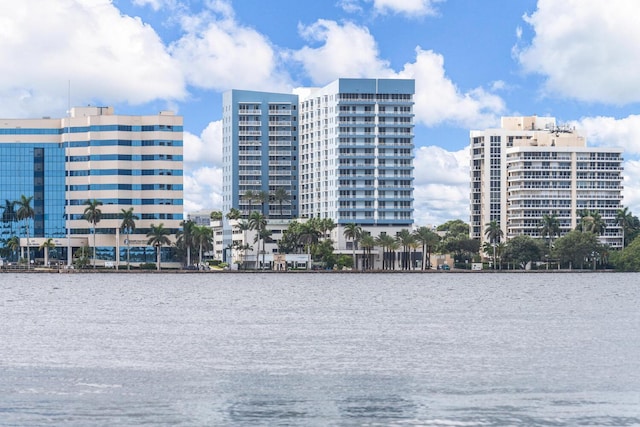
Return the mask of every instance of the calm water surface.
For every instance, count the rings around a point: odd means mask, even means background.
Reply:
[[[259,426],[508,426],[640,425],[640,274],[175,274],[6,274],[0,274],[0,426],[39,425],[92,426],[96,425]]]

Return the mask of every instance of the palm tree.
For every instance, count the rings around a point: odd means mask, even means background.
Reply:
[[[94,199],[92,200],[87,200],[83,203],[87,206],[84,211],[84,216],[85,220],[92,224],[93,238],[93,268],[96,269],[96,226],[100,221],[102,216],[102,212],[99,207],[104,203],[98,200]]]
[[[20,249],[20,240],[18,236],[13,236],[7,240],[7,245],[13,253],[14,253]]]
[[[186,254],[186,264],[187,266],[191,265],[191,249],[194,244],[194,237],[195,229],[197,226],[192,220],[181,221],[182,230],[179,230],[177,234],[176,243],[178,246],[185,250]]]
[[[33,200],[33,196],[27,197],[25,195],[21,195],[21,199],[15,202],[19,207],[16,213],[16,217],[18,221],[24,220],[25,222],[26,233],[27,243],[27,269],[31,268],[30,267],[30,246],[29,239],[30,241],[29,226],[29,220],[34,218],[35,212],[31,205],[31,201]]]
[[[251,230],[255,230],[257,232],[256,237],[254,240],[254,243],[259,241],[264,234],[265,237],[267,233],[265,233],[267,222],[266,218],[261,212],[253,211],[249,217],[249,225]],[[265,242],[263,239],[263,269],[264,267],[264,252]],[[256,270],[257,268],[257,258],[256,256]]]
[[[127,237],[127,270],[130,270],[130,236],[136,228],[135,220],[139,220],[139,217],[133,213],[134,208],[132,207],[128,209],[121,209],[121,217],[122,221],[120,227],[121,232],[126,233]]]
[[[227,219],[230,220],[236,220],[240,218],[241,218],[242,214],[241,213],[238,209],[232,207],[226,215]]]
[[[360,243],[362,248],[366,255],[363,259],[363,265],[364,263],[363,269],[368,270],[372,269],[372,249],[376,246],[376,241],[373,236],[372,237],[369,233],[365,233],[361,238]]]
[[[493,246],[493,269],[496,270],[496,256],[495,245],[499,244],[501,239],[504,234],[501,228],[499,223],[494,220],[487,224],[484,232],[486,237],[487,237]]]
[[[317,244],[320,238],[321,232],[314,226],[314,222],[310,220],[306,223],[300,224],[300,229],[298,235],[298,243],[305,247],[306,247],[306,252],[308,256],[308,261],[307,268],[309,269],[311,266],[311,255],[312,247]]]
[[[352,240],[353,262],[353,266],[355,270],[357,267],[356,256],[355,251],[357,242],[361,237],[363,232],[362,227],[354,223],[349,223],[344,226],[343,234],[346,239]]]
[[[624,207],[623,209],[618,209],[616,215],[616,220],[617,224],[621,227],[622,232],[623,248],[626,247],[626,242],[625,238],[628,230],[631,226],[633,222],[633,216],[628,207]]]
[[[243,199],[249,202],[248,203],[249,207],[247,216],[249,216],[253,210],[252,209],[253,205],[253,201],[258,199],[258,194],[252,190],[246,190],[242,196],[242,200]]]
[[[581,221],[579,227],[584,232],[590,232],[600,236],[604,232],[606,228],[606,224],[598,211],[596,210],[588,211],[584,210],[579,212],[579,214],[581,217]]]
[[[251,248],[247,241],[247,231],[251,230],[251,227],[248,221],[241,220],[237,222],[235,226],[238,230],[243,232],[243,245],[238,249],[242,250],[243,257],[242,260],[242,265],[243,269],[247,266],[245,265],[246,261],[246,250]]]
[[[261,211],[263,215],[268,216],[265,212],[265,205],[268,205],[270,198],[270,196],[268,192],[263,190],[256,193],[256,199],[260,202],[261,206]]]
[[[422,263],[422,270],[429,269],[431,268],[431,262],[430,258],[433,249],[440,239],[439,235],[427,227],[423,226],[414,231],[413,235],[416,241],[422,245],[422,254],[423,258]]]
[[[410,269],[410,254],[409,249],[411,245],[414,241],[413,235],[406,229],[402,229],[397,235],[396,239],[399,244],[402,248],[401,261],[401,267],[404,271]]]
[[[390,269],[391,267],[389,252],[388,250],[392,247],[396,240],[391,236],[385,233],[386,234],[381,234],[375,238],[376,245],[382,248],[383,256],[383,270]]]
[[[274,191],[273,196],[273,200],[278,203],[280,212],[280,217],[283,217],[283,203],[289,201],[291,197],[289,193],[286,189],[282,187],[279,187]]]
[[[542,218],[542,224],[540,228],[540,233],[548,239],[549,250],[551,250],[553,237],[558,235],[560,232],[560,225],[556,215],[551,215],[545,214]]]
[[[212,211],[210,214],[210,219],[213,221],[220,221],[223,219],[223,215],[221,211]]]
[[[390,255],[391,269],[394,270],[396,269],[396,251],[400,248],[399,244],[396,239],[392,238],[388,247]]]
[[[44,263],[45,267],[49,267],[49,249],[52,249],[56,247],[55,243],[52,238],[48,238],[40,245],[40,249],[44,249]]]
[[[147,245],[152,246],[156,248],[157,264],[157,270],[160,271],[161,269],[161,252],[162,246],[170,244],[170,240],[168,236],[169,230],[165,228],[163,223],[161,223],[157,226],[151,223],[150,230],[146,235],[148,238]]]
[[[196,226],[194,230],[193,237],[194,243],[198,246],[199,250],[199,263],[201,266],[203,255],[203,250],[208,250],[212,249],[213,245],[213,231],[210,227],[206,226]]]
[[[330,218],[323,218],[319,221],[319,225],[318,228],[322,235],[322,238],[325,239],[329,236],[326,235],[332,231],[332,230],[336,228],[337,224]]]

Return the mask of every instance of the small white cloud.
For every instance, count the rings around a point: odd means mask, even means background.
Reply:
[[[340,0],[337,2],[337,6],[341,8],[343,10],[348,13],[357,13],[362,12],[362,8],[360,4],[360,0]]]
[[[377,13],[384,14],[390,13],[395,14],[400,14],[417,17],[428,15],[435,15],[436,11],[434,4],[441,0],[373,0],[374,9]]]

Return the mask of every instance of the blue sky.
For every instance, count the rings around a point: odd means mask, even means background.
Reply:
[[[0,3],[0,117],[65,116],[67,108],[67,87],[70,80],[72,105],[113,105],[119,114],[153,114],[169,108],[185,117],[185,210],[214,209],[221,206],[221,94],[231,88],[291,92],[303,87],[322,86],[339,77],[399,77],[416,79],[416,105],[415,218],[418,225],[438,224],[456,218],[468,221],[468,130],[498,126],[501,115],[552,115],[561,123],[573,124],[585,134],[589,145],[614,146],[625,149],[625,204],[637,215],[640,211],[640,196],[637,191],[640,177],[640,31],[640,2],[633,0],[517,0],[269,0],[183,0],[26,0]]]

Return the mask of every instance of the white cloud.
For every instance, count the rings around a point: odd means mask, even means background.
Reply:
[[[188,165],[196,165],[207,164],[217,166],[221,166],[222,162],[222,121],[216,121],[210,123],[202,132],[199,137],[188,132],[184,132],[184,162]]]
[[[391,73],[388,62],[380,59],[377,43],[366,27],[361,27],[351,22],[347,22],[341,25],[334,21],[320,19],[310,26],[299,26],[299,33],[309,42],[322,42],[321,46],[316,48],[307,46],[293,53],[292,58],[302,63],[303,67],[315,84],[323,85],[339,77],[380,77],[387,76]]]
[[[391,69],[388,62],[380,59],[377,43],[366,27],[362,27],[350,22],[339,24],[333,21],[320,20],[309,26],[300,28],[301,34],[309,40],[323,43],[318,47],[307,46],[293,53],[292,58],[300,62],[315,84],[322,85],[340,77],[387,78],[411,78],[416,80],[415,110],[417,122],[431,126],[446,122],[468,128],[482,128],[496,125],[499,121],[499,117],[505,110],[505,104],[502,98],[482,88],[476,88],[463,92],[446,76],[443,56],[432,51],[417,47],[415,62],[405,64],[404,69],[397,73]]]
[[[578,121],[570,123],[587,136],[587,142],[591,145],[615,147],[619,147],[624,149],[626,154],[632,154],[636,155],[640,154],[640,115],[631,115],[622,119],[601,116],[593,117],[586,117],[582,118]]]
[[[629,207],[635,215],[640,215],[640,192],[635,190],[640,187],[640,161],[636,159],[640,156],[640,115],[631,115],[625,118],[619,119],[611,117],[585,117],[572,123],[582,134],[586,135],[588,146],[616,147],[624,149],[623,155],[626,159],[624,163],[624,177],[623,204]]]
[[[430,50],[422,50],[419,46],[416,50],[416,62],[405,64],[404,69],[396,75],[405,78],[414,78],[416,82],[415,106],[416,120],[429,126],[433,126],[445,122],[456,124],[466,128],[484,128],[494,126],[498,123],[499,115],[505,111],[505,104],[503,99],[481,88],[476,88],[466,92],[461,92],[445,73],[443,56]]]
[[[374,10],[378,13],[385,14],[387,13],[402,14],[409,16],[418,16],[433,15],[437,13],[433,5],[441,0],[373,0]]]
[[[182,16],[182,24],[185,34],[170,46],[171,53],[182,65],[182,69],[189,83],[197,87],[222,91],[238,87],[246,89],[282,91],[290,90],[291,86],[288,74],[280,69],[281,63],[279,54],[266,37],[253,29],[239,25],[235,20],[229,4],[225,2],[213,2],[210,9],[223,16],[219,17],[207,11],[195,16]]]
[[[381,77],[388,76],[391,72],[388,62],[380,59],[376,41],[366,27],[361,27],[351,22],[346,22],[341,25],[334,21],[321,19],[308,26],[299,26],[300,35],[310,42],[322,42],[321,46],[317,48],[306,46],[292,54],[293,59],[301,62],[306,72],[316,84],[323,85],[340,77]]]
[[[138,18],[124,16],[109,0],[59,0],[55,2],[44,2],[37,0],[23,0],[19,2],[0,2],[0,97],[4,98],[0,113],[12,116],[60,115],[60,111],[66,111],[68,82],[71,81],[73,99],[85,102],[97,101],[105,103],[126,102],[132,104],[140,104],[158,99],[183,99],[186,94],[183,78],[178,65],[168,53],[156,32]]]
[[[640,101],[640,27],[637,23],[640,12],[640,3],[636,0],[600,0],[596,1],[570,0],[559,1],[551,0],[539,0],[537,11],[523,19],[535,29],[535,36],[528,47],[514,49],[524,71],[546,75],[545,93],[550,96],[567,96],[578,100],[622,104]]]
[[[214,167],[201,167],[191,171],[186,171],[184,178],[184,212],[191,212],[203,209],[220,209],[222,206],[222,169]]]
[[[340,0],[337,2],[337,6],[341,8],[346,12],[349,13],[353,13],[362,12],[363,9],[360,5],[360,0]]]
[[[415,169],[415,188],[414,192],[415,224],[419,226],[426,225],[438,225],[452,219],[461,219],[467,223],[469,219],[469,152],[466,148],[456,152],[450,152],[440,147],[430,146],[417,149],[414,163]]]

